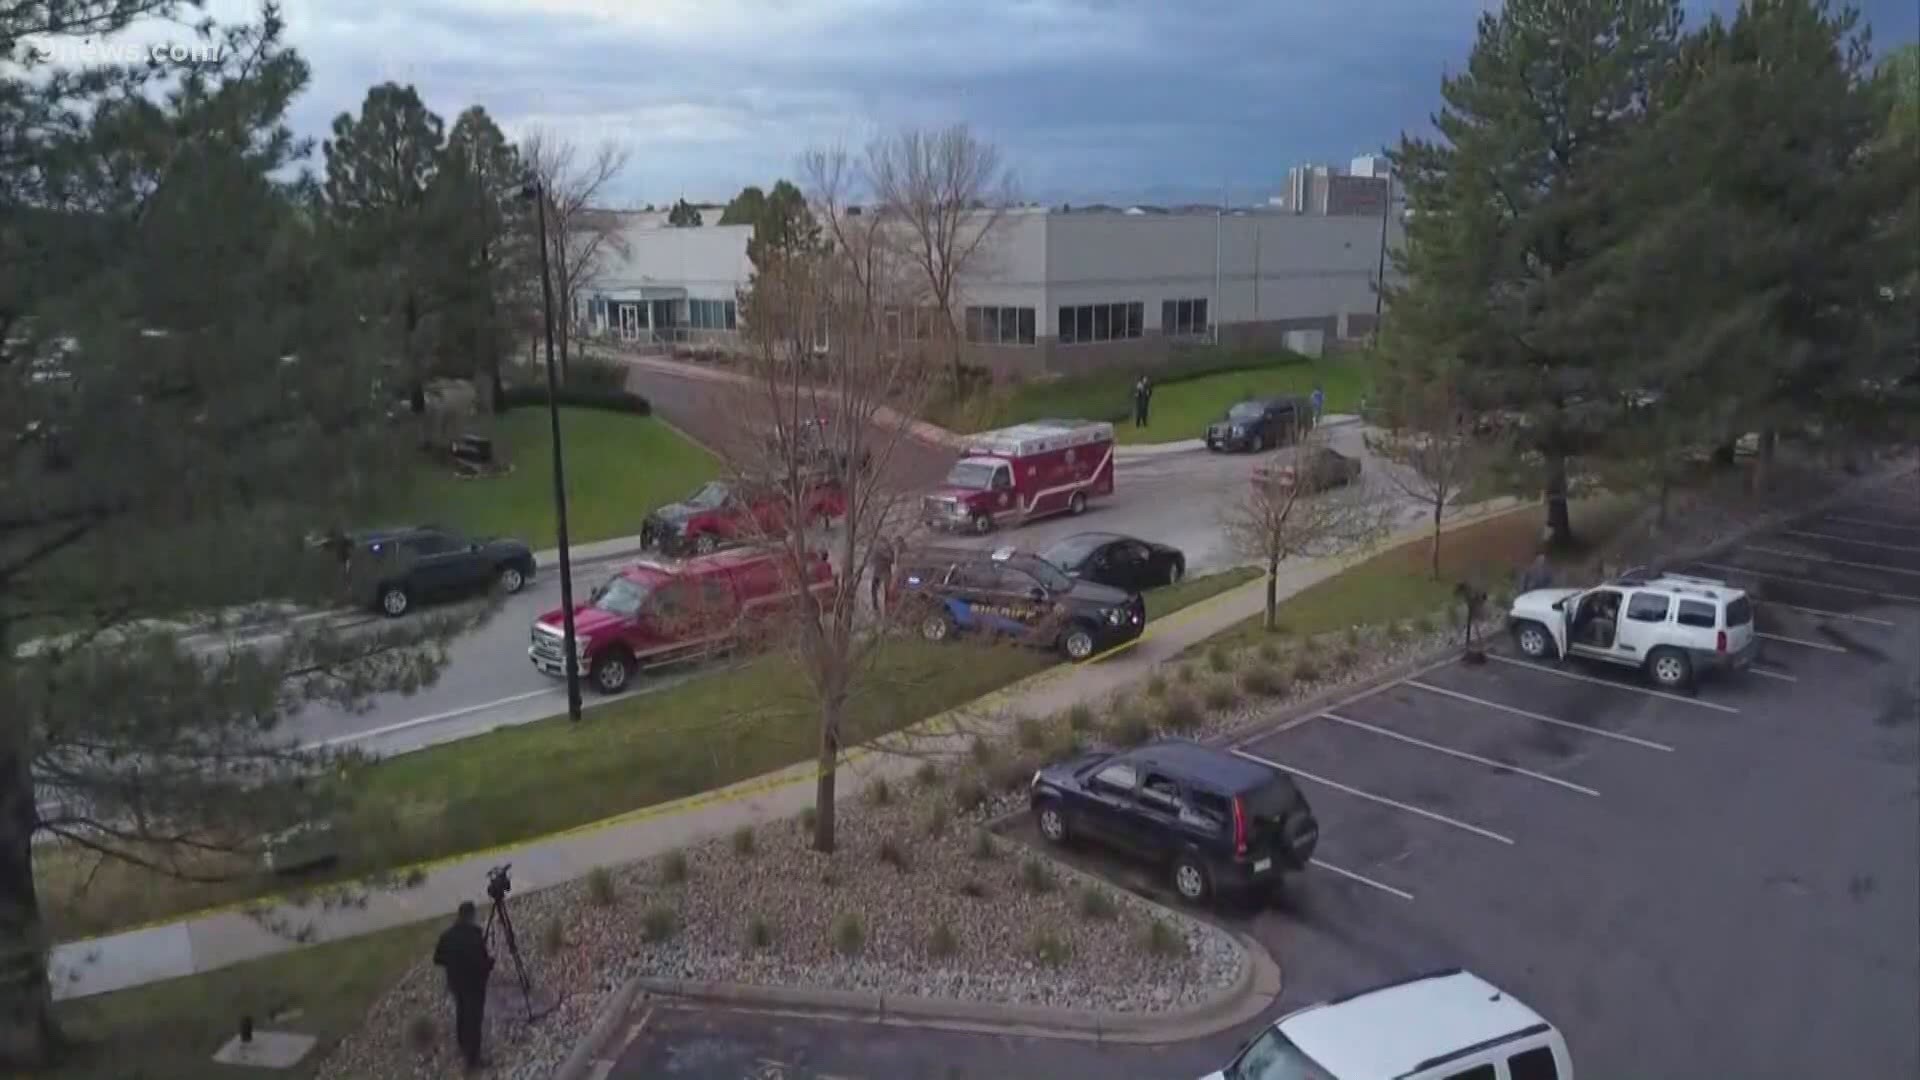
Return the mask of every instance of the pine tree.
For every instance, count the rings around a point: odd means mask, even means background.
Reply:
[[[276,723],[308,700],[352,701],[431,680],[461,617],[443,616],[348,639],[325,629],[286,632],[262,648],[191,653],[158,620],[180,620],[268,599],[312,606],[338,600],[339,565],[311,550],[309,535],[351,520],[393,462],[351,285],[282,176],[307,150],[283,123],[289,101],[307,84],[306,64],[282,44],[279,13],[268,6],[260,23],[224,29],[222,59],[181,72],[164,96],[123,95],[141,75],[107,68],[51,84],[2,77],[0,107],[52,121],[9,133],[4,219],[56,221],[70,243],[36,253],[47,273],[29,288],[16,276],[0,277],[0,307],[12,320],[0,357],[0,718],[0,1070],[41,1068],[61,1045],[51,1014],[45,929],[35,887],[36,834],[49,834],[57,851],[134,861],[166,874],[223,873],[248,864],[264,835],[325,816],[338,795],[334,758],[291,748]],[[57,2],[0,10],[0,43],[10,50],[21,17],[66,16],[85,33],[103,29],[98,13],[131,5]]]
[[[700,210],[689,203],[683,198],[676,202],[669,212],[668,223],[674,227],[700,227],[703,223],[703,216]]]
[[[457,374],[486,378],[495,411],[503,405],[501,365],[513,312],[538,300],[524,286],[537,278],[527,240],[531,231],[524,223],[528,205],[522,192],[530,177],[517,152],[483,108],[475,105],[462,112],[449,132],[429,194],[431,235],[427,247],[439,253],[430,287],[444,309],[440,349],[449,355]]]

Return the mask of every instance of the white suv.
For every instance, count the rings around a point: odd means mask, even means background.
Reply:
[[[1743,668],[1749,664],[1757,647],[1751,602],[1746,593],[1721,580],[1673,574],[1650,577],[1632,573],[1590,589],[1549,588],[1529,591],[1514,598],[1508,623],[1521,654],[1536,660],[1580,656],[1643,669],[1657,685],[1671,689],[1690,688],[1698,671],[1710,668]]]
[[[1295,1011],[1284,1016],[1246,1045],[1230,1064],[1204,1080],[1570,1080],[1574,1071],[1561,1033],[1531,1009],[1474,974],[1453,970],[1419,977]]]

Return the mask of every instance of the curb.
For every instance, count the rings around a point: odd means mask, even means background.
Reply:
[[[640,975],[628,979],[599,1009],[586,1035],[581,1039],[552,1075],[552,1080],[583,1080],[590,1075],[596,1060],[606,1047],[618,1025],[626,1016],[644,980]]]

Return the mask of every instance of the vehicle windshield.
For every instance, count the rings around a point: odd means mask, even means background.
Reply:
[[[1264,412],[1264,405],[1253,401],[1232,406],[1228,411],[1227,418],[1231,421],[1250,421],[1260,419]]]
[[[707,509],[718,508],[725,503],[730,492],[727,486],[718,482],[708,482],[686,500],[687,504],[698,508]]]
[[[1070,536],[1040,552],[1040,557],[1052,565],[1064,568],[1076,565],[1085,559],[1096,549],[1110,541],[1110,537],[1098,535]]]
[[[1226,1080],[1335,1080],[1332,1076],[1297,1047],[1276,1028],[1270,1027],[1245,1050],[1224,1072]]]
[[[603,586],[593,602],[594,608],[629,618],[636,616],[644,603],[653,591],[651,585],[623,576],[616,576]]]
[[[1073,581],[1055,565],[1046,560],[1032,560],[1030,564],[1022,567],[1034,576],[1048,591],[1063,591],[1072,588]]]
[[[971,490],[986,490],[990,488],[993,477],[998,467],[992,464],[963,461],[955,464],[948,474],[945,482],[949,486]]]

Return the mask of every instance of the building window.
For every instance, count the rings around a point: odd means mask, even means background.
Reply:
[[[688,300],[689,326],[694,329],[713,330],[735,330],[737,323],[736,301]]]
[[[1035,345],[1035,312],[1033,308],[999,307],[992,306],[978,307],[970,306],[964,310],[966,341],[974,344],[997,345]]]
[[[1187,300],[1165,300],[1162,306],[1162,333],[1170,336],[1206,334],[1208,328],[1208,301],[1203,298]]]
[[[1058,337],[1062,344],[1083,344],[1141,337],[1143,333],[1144,302],[1120,302],[1106,304],[1059,307]]]

